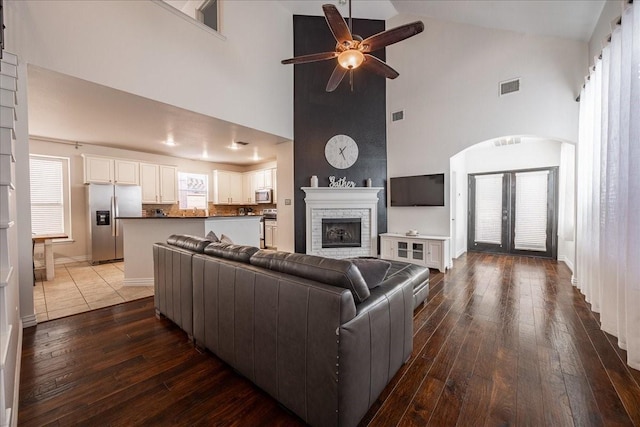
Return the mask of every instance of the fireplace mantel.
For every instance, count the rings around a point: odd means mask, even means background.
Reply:
[[[378,193],[384,188],[380,187],[352,187],[346,188],[324,187],[301,187],[306,194],[305,200],[306,206],[306,254],[321,255],[338,258],[357,256],[377,256],[377,215]],[[359,248],[342,248],[322,249],[321,244],[321,239],[317,232],[321,226],[313,222],[321,222],[323,216],[326,212],[333,216],[337,212],[344,212],[346,216],[351,217],[359,213],[362,218],[362,240],[363,246]]]

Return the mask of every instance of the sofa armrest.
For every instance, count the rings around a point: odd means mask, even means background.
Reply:
[[[339,399],[339,425],[356,425],[375,401],[388,383],[411,354],[413,345],[413,283],[409,280],[398,278],[391,278],[379,287],[372,289],[370,298],[357,306],[357,314],[355,318],[340,327],[339,364],[339,379],[341,383]]]

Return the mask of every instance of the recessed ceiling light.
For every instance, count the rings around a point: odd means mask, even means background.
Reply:
[[[173,139],[174,138],[170,137],[166,140],[165,144],[168,146],[175,146],[176,144],[173,140]]]
[[[241,147],[235,142],[232,142],[230,146],[227,147],[231,149],[233,150],[237,150]]]

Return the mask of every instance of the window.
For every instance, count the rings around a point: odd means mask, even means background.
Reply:
[[[205,174],[199,174],[178,172],[178,187],[179,209],[208,209],[208,176]]]
[[[205,0],[202,4],[197,10],[196,14],[198,20],[214,30],[218,31],[218,0]]]
[[[69,159],[67,158],[37,155],[30,155],[31,207],[32,233],[37,234],[64,233],[71,237]]]

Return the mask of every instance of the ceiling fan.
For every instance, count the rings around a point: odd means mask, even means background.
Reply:
[[[372,55],[370,53],[418,34],[424,30],[423,22],[417,21],[396,27],[376,34],[365,39],[352,33],[351,0],[349,0],[349,27],[333,3],[322,6],[327,23],[333,35],[337,42],[335,51],[305,55],[283,60],[281,64],[300,64],[321,61],[338,58],[338,62],[326,86],[326,91],[331,92],[336,89],[348,71],[352,71],[361,66],[365,69],[392,80],[398,77],[399,73],[384,62]]]

